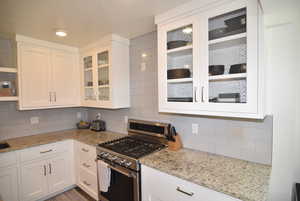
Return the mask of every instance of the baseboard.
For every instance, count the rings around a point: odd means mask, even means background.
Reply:
[[[64,192],[72,189],[78,186],[74,184],[74,185],[69,186],[65,188],[62,190],[56,192],[49,195],[47,195],[47,196],[37,200],[38,201],[44,201],[51,198]]]

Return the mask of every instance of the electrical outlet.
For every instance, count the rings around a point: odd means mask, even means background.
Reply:
[[[77,112],[76,117],[77,115],[77,119],[81,119],[82,117],[82,116],[81,112]]]
[[[128,122],[128,116],[124,116],[124,121],[126,125]]]
[[[146,63],[144,62],[142,62],[140,68],[143,73],[146,69]]]
[[[192,126],[192,132],[193,134],[198,135],[199,125],[200,124],[193,123]]]
[[[39,124],[39,117],[31,117],[30,119],[30,123],[33,124]]]

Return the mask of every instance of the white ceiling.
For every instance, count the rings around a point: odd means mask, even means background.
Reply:
[[[40,39],[81,47],[97,40],[103,36],[110,33],[115,33],[128,38],[132,38],[155,30],[154,19],[154,15],[159,14],[167,10],[189,1],[190,0],[0,0],[0,32],[16,33]],[[54,33],[54,29],[66,29],[69,35],[65,38],[58,38]]]

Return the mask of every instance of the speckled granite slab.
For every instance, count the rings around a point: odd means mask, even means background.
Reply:
[[[1,148],[0,153],[5,152],[18,150],[34,146],[40,145],[47,144],[68,139],[74,139],[87,144],[91,145],[95,145],[115,139],[122,137],[124,137],[124,134],[119,134],[106,131],[104,132],[96,132],[88,130],[77,130],[73,129],[75,130],[70,130],[54,132],[50,133],[42,134],[35,135],[22,137],[5,140],[5,142],[8,142],[11,147],[6,149],[2,149]]]
[[[167,150],[163,150],[147,156],[141,159],[141,163],[145,165],[159,170],[166,173],[200,185],[245,201],[265,201],[267,198],[271,166],[235,159],[213,154],[187,149],[183,149],[176,152]]]

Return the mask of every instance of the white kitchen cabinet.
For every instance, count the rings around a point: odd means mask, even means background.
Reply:
[[[97,200],[98,200],[98,189],[97,170],[97,166],[95,160],[97,156],[96,153],[96,148],[92,146],[80,142],[76,142],[75,145],[75,153],[76,183],[78,186],[92,197]]]
[[[240,200],[232,197],[209,189],[175,177],[146,166],[142,165],[141,171],[142,171],[141,175],[142,179],[142,201],[199,201],[203,200],[208,201],[240,201]]]
[[[0,200],[7,201],[18,201],[18,176],[17,167],[7,167],[5,168],[0,168]]]
[[[34,147],[22,150],[19,153],[19,158],[21,159],[20,170],[20,199],[23,201],[33,201],[47,196],[53,193],[55,193],[75,184],[74,176],[73,149],[73,142],[69,141],[60,142]]]
[[[35,162],[27,164],[21,166],[20,177],[21,183],[21,190],[20,197],[22,201],[31,201],[36,200],[43,197],[47,195],[48,190],[47,181],[47,163],[44,161],[37,161],[39,162]]]
[[[82,105],[88,107],[106,108],[111,109],[126,108],[130,107],[129,80],[129,40],[113,34],[103,38],[99,41],[86,47],[81,50],[82,80]]]
[[[191,114],[196,115],[223,116],[233,117],[254,118],[260,119],[264,118],[264,92],[262,59],[263,54],[261,33],[262,9],[256,0],[235,0],[231,1],[222,1],[215,4],[204,5],[199,2],[192,2],[184,6],[155,17],[158,28],[158,62],[159,112]],[[172,70],[180,68],[186,70],[186,75],[179,78],[168,75]],[[223,65],[224,72],[220,72],[218,76],[208,69],[214,65]],[[242,71],[234,70],[234,64],[243,64]],[[181,41],[182,44],[174,46],[174,41]]]
[[[73,164],[70,163],[70,159],[68,155],[62,154],[64,155],[58,156],[47,161],[48,163],[48,183],[49,193],[53,193],[63,189],[68,186],[71,185],[72,174]]]
[[[18,47],[18,60],[19,100],[19,106],[20,110],[65,107],[70,107],[79,106],[80,102],[80,96],[79,81],[80,79],[78,63],[78,49],[33,39],[17,35]]]

